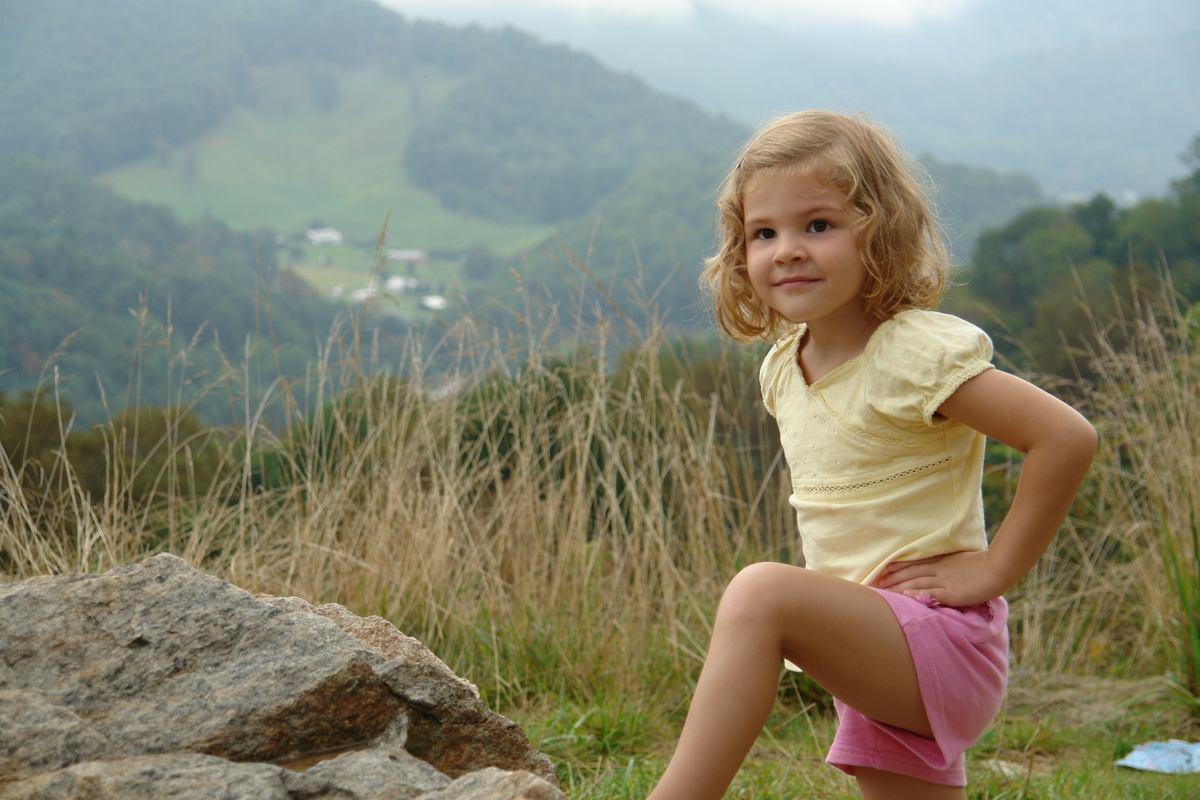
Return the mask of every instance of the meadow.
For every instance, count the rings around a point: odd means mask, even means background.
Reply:
[[[193,221],[214,217],[242,231],[266,226],[298,241],[309,227],[335,227],[369,253],[387,219],[393,247],[461,249],[464,243],[481,242],[506,255],[532,246],[549,236],[549,227],[532,224],[500,223],[444,209],[433,196],[415,186],[406,175],[402,162],[406,141],[422,110],[438,106],[458,81],[431,68],[412,78],[402,78],[375,68],[354,70],[340,66],[297,60],[253,68],[247,101],[196,141],[176,147],[162,142],[156,154],[107,171],[98,180],[128,197],[170,206],[182,220]],[[325,105],[313,103],[314,88],[328,82],[335,94]]]
[[[786,470],[771,421],[761,409],[756,378],[761,348],[741,348],[713,339],[678,339],[658,325],[631,331],[617,317],[589,325],[526,304],[520,335],[489,333],[466,316],[432,346],[414,343],[399,373],[376,371],[353,319],[334,331],[306,379],[289,382],[273,377],[268,363],[229,364],[221,376],[187,376],[188,343],[173,347],[177,405],[151,411],[157,430],[148,447],[136,413],[103,426],[107,457],[103,496],[85,491],[62,447],[44,460],[0,459],[0,562],[8,579],[70,571],[99,572],[165,549],[248,590],[342,604],[359,614],[379,614],[423,641],[554,758],[571,798],[643,797],[663,768],[698,674],[720,592],[737,569],[759,560],[796,560],[798,549]],[[1194,734],[1200,678],[1200,575],[1197,543],[1200,500],[1200,361],[1196,318],[1167,287],[1152,297],[1131,288],[1127,316],[1094,320],[1094,347],[1075,356],[1095,367],[1089,382],[1031,377],[1080,406],[1102,435],[1096,464],[1069,520],[1039,566],[1011,593],[1014,665],[1026,670],[1120,678],[1168,677],[1175,687],[1168,706],[1079,728],[1004,714],[970,755],[971,798],[1188,797],[1196,778],[1135,774],[1110,765],[1135,742]],[[776,713],[729,795],[738,798],[855,797],[853,782],[820,762],[832,731],[828,697],[800,676],[783,680]],[[241,423],[231,429],[183,425],[197,392],[221,392],[240,410]],[[994,448],[985,489],[990,510],[1001,509],[1019,471],[1019,455]]]

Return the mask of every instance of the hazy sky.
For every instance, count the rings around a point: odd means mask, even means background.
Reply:
[[[827,20],[865,22],[887,27],[908,25],[920,19],[951,15],[970,4],[974,0],[842,0],[836,3],[823,0],[702,0],[702,4],[785,25],[793,25],[816,19]],[[516,18],[521,11],[538,10],[568,11],[582,15],[673,18],[689,17],[698,0],[376,0],[383,5],[395,8],[414,16],[451,17],[458,20],[471,18],[475,13],[488,21],[504,19],[510,11]]]

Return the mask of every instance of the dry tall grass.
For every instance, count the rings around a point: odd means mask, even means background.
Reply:
[[[770,423],[758,409],[755,356],[726,346],[696,355],[654,328],[628,349],[614,370],[605,338],[551,350],[534,337],[518,348],[478,336],[465,324],[444,342],[457,383],[434,385],[414,348],[400,379],[327,358],[307,380],[284,391],[277,382],[251,398],[249,369],[238,384],[244,414],[240,429],[180,438],[169,424],[153,463],[158,490],[151,502],[129,503],[127,488],[138,468],[113,457],[106,497],[84,497],[64,457],[49,472],[39,492],[28,492],[25,466],[0,459],[0,548],[12,577],[63,571],[98,571],[165,549],[250,590],[344,604],[359,613],[382,615],[424,641],[504,708],[549,701],[576,709],[608,708],[622,720],[580,716],[578,724],[598,729],[630,724],[650,726],[683,703],[706,646],[711,616],[724,583],[745,563],[790,557],[796,550],[787,479]],[[1104,377],[1084,397],[1103,439],[1101,457],[1077,510],[1049,554],[1013,596],[1015,660],[1026,667],[1132,675],[1176,669],[1187,618],[1164,563],[1163,536],[1169,536],[1185,575],[1195,575],[1194,514],[1200,479],[1200,404],[1193,318],[1166,302],[1140,304],[1137,317],[1104,323],[1121,328],[1121,349],[1103,335],[1094,356]],[[200,448],[219,448],[218,478],[200,493],[187,473]],[[111,454],[123,452],[124,431],[108,427]]]
[[[1109,542],[1100,561],[1113,575],[1105,584],[1113,588],[1103,605],[1119,614],[1124,641],[1118,638],[1138,672],[1165,668],[1175,673],[1192,697],[1200,697],[1200,555],[1196,544],[1200,497],[1200,308],[1188,308],[1174,293],[1166,272],[1159,293],[1147,294],[1132,284],[1125,306],[1132,312],[1101,325],[1091,357],[1100,377],[1090,396],[1093,415],[1102,433],[1103,448],[1093,493],[1095,526],[1100,540]]]
[[[1127,676],[1173,674],[1193,697],[1200,688],[1200,602],[1200,567],[1196,545],[1196,521],[1200,503],[1200,364],[1196,351],[1198,318],[1173,293],[1168,277],[1153,294],[1132,284],[1127,295],[1113,305],[1122,310],[1115,319],[1093,319],[1093,336],[1076,357],[1088,359],[1094,377],[1085,385],[1074,384],[1068,391],[1078,399],[1100,434],[1100,451],[1071,517],[1032,574],[1017,588],[1013,602],[1014,657],[1022,666],[1075,673]]]
[[[536,338],[516,349],[476,337],[466,324],[454,338],[453,386],[426,381],[415,347],[402,379],[327,361],[306,382],[283,393],[277,385],[251,403],[241,380],[245,420],[238,431],[178,442],[170,424],[154,455],[158,491],[150,503],[129,503],[127,487],[150,460],[131,467],[114,458],[105,498],[84,497],[64,456],[41,493],[22,490],[22,466],[3,461],[0,543],[14,577],[46,572],[99,571],[164,548],[247,589],[344,604],[361,613],[380,614],[421,639],[505,706],[552,692],[587,703],[595,696],[624,697],[630,705],[678,693],[704,652],[708,621],[724,583],[742,564],[785,554],[793,537],[785,484],[773,451],[757,449],[774,438],[763,415],[738,413],[758,404],[752,359],[729,347],[695,362],[656,329],[626,352],[614,370],[602,339],[589,348],[547,350]],[[200,495],[181,489],[195,484],[184,475],[200,446],[221,448],[217,480]],[[110,451],[119,454],[131,432],[108,427]],[[272,414],[290,423],[276,431],[263,422]]]

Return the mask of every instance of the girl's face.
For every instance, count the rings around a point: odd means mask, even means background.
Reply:
[[[861,296],[867,272],[856,243],[853,227],[860,214],[847,207],[847,197],[810,175],[794,170],[771,170],[750,178],[743,195],[747,266],[752,289],[764,303],[790,321],[807,323],[811,328],[844,325],[856,328],[868,320]]]

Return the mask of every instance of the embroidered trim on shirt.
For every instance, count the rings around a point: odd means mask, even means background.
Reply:
[[[910,468],[894,474],[871,480],[853,484],[843,485],[808,485],[802,484],[792,487],[809,494],[828,494],[866,489],[948,465],[953,460],[949,455],[937,461],[923,465]]]

